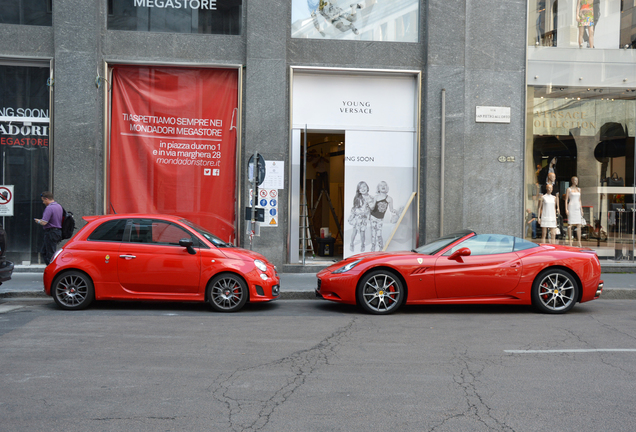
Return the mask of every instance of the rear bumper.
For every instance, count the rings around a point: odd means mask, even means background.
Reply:
[[[600,281],[597,288],[595,295],[595,299],[599,298],[602,293],[604,286],[604,285],[603,281]]]

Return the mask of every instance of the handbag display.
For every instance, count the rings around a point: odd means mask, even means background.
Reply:
[[[608,186],[620,186],[620,187],[624,186],[624,180],[622,177],[618,177],[618,176],[617,172],[614,172],[611,177],[607,179]]]

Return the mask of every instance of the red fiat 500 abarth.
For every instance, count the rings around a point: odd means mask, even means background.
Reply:
[[[279,278],[275,267],[261,254],[235,247],[186,219],[175,216],[157,215],[121,215],[85,216],[87,223],[54,257],[45,270],[43,279],[46,293],[63,309],[83,309],[96,300],[144,300],[209,302],[214,310],[224,312],[238,311],[248,302],[264,302],[276,299],[279,294]]]

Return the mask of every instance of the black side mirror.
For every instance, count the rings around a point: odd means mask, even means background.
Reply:
[[[191,238],[184,238],[179,240],[179,245],[186,248],[187,252],[192,255],[196,254],[196,250],[193,247],[193,242]]]
[[[470,256],[471,252],[469,248],[465,247],[457,250],[449,256],[449,260],[453,260],[460,261],[461,263],[462,259],[460,259],[464,256]]]

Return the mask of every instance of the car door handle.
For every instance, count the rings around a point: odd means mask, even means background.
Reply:
[[[123,258],[128,260],[132,259],[134,259],[137,257],[133,255],[121,255],[118,257]]]
[[[516,263],[512,263],[510,267],[515,268],[519,267],[522,264],[519,262],[514,262]]]

